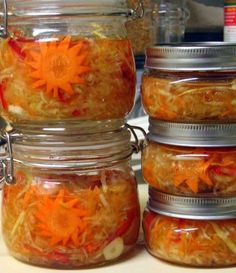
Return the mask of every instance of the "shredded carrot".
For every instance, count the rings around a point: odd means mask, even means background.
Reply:
[[[114,170],[105,170],[93,175],[49,174],[35,173],[31,174],[27,169],[23,171],[16,168],[16,184],[4,187],[4,194],[5,198],[3,210],[3,228],[7,244],[12,251],[21,257],[21,260],[30,260],[33,264],[37,259],[37,264],[52,265],[56,263],[60,264],[67,260],[67,266],[79,267],[86,264],[97,263],[104,261],[103,250],[106,246],[119,237],[125,246],[124,251],[126,251],[136,243],[139,231],[140,217],[136,184],[134,179],[129,174]],[[101,181],[102,179],[106,180],[107,189],[104,191]]]
[[[146,161],[144,165],[143,166],[142,170],[144,178],[149,184],[154,185],[157,183],[157,180],[154,173],[154,163],[151,161]]]
[[[202,193],[217,195],[234,194],[236,193],[236,152],[230,148],[207,148],[183,147],[159,144],[154,142],[149,142],[148,146],[144,148],[142,159],[142,168],[145,181],[154,187],[161,191],[173,194],[194,195]]]
[[[155,224],[150,227],[144,225],[144,232],[149,251],[155,256],[173,262],[187,265],[198,266],[219,266],[234,265],[236,260],[236,246],[233,235],[236,231],[236,224],[234,220],[226,220],[210,221],[178,219],[159,215],[156,214]],[[152,212],[146,212],[144,215],[144,219]]]
[[[200,75],[193,79],[193,76],[188,73],[180,75],[174,74],[167,75],[162,73],[156,74],[154,73],[150,75],[144,75],[142,79],[142,99],[144,107],[148,115],[152,117],[169,121],[195,121],[218,120],[235,121],[236,117],[235,100],[236,100],[235,89],[235,73],[221,76],[219,80],[214,76],[214,80],[210,79],[207,80]],[[225,77],[224,81],[221,77]]]

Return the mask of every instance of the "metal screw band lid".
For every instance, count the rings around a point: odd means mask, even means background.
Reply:
[[[206,196],[198,197],[186,197],[166,194],[162,193],[151,187],[149,187],[149,195],[148,208],[152,211],[156,213],[172,217],[182,218],[186,219],[207,220],[235,219],[236,219],[236,197],[219,197],[221,198],[213,197],[204,197]]]
[[[196,124],[192,123],[179,123],[160,121],[149,117],[149,132],[147,136],[148,139],[159,143],[173,145],[189,147],[232,147],[236,146],[236,124],[231,124],[221,123],[217,124],[211,123]]]
[[[199,43],[189,43],[169,45],[163,45],[152,47],[146,48],[146,58],[145,67],[150,68],[162,70],[179,71],[190,71],[194,70],[198,71],[219,70],[232,70],[236,69],[236,44],[231,43],[219,42],[203,42]]]

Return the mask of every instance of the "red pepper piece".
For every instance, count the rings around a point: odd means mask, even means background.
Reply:
[[[26,54],[23,51],[18,42],[12,39],[9,39],[8,43],[11,48],[15,53],[17,55],[22,59],[25,59],[26,58]]]
[[[81,111],[78,109],[77,109],[73,111],[72,114],[73,116],[78,117],[81,115]]]
[[[127,81],[131,84],[132,88],[135,88],[136,81],[134,69],[133,71],[132,68],[126,63],[122,63],[120,67],[121,67],[122,75]]]
[[[2,105],[3,109],[7,110],[8,108],[8,104],[4,96],[4,93],[6,89],[7,82],[5,81],[3,81],[0,85],[0,101]]]
[[[70,261],[67,255],[59,252],[58,251],[54,251],[52,252],[48,254],[47,253],[47,257],[50,261],[54,261],[62,264],[69,264],[70,262]]]
[[[127,231],[134,220],[137,214],[136,210],[132,209],[134,210],[131,210],[127,211],[127,220],[120,225],[115,232],[111,235],[110,236],[108,239],[108,243],[109,243],[114,240],[114,239],[118,237],[122,237]]]
[[[144,230],[147,230],[149,233],[149,231],[154,223],[155,219],[157,218],[156,214],[155,214],[152,212],[145,212],[144,215],[143,226],[144,224]]]
[[[215,166],[210,169],[217,175],[222,176],[236,176],[236,168],[235,166],[229,167],[219,166]]]

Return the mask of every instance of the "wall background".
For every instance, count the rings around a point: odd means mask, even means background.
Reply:
[[[212,29],[219,29],[223,28],[224,20],[224,14],[223,9],[224,1],[222,0],[187,0],[187,4],[190,11],[190,19],[187,24],[187,29],[190,30],[199,29],[197,30],[207,29],[205,30]]]
[[[192,41],[223,41],[224,12],[223,8],[224,4],[224,0],[187,0],[187,6],[190,11],[190,18],[187,23],[186,30],[185,41],[189,42]]]

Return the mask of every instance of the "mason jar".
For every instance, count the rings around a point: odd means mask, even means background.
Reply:
[[[152,117],[160,120],[182,122],[203,122],[210,121],[215,122],[219,121],[226,122],[235,122],[236,118],[236,67],[235,63],[236,53],[236,46],[233,44],[229,44],[221,42],[217,43],[211,42],[210,43],[182,44],[166,45],[147,48],[145,70],[142,80],[142,99],[143,105],[147,114]]]
[[[154,119],[150,119],[150,127],[146,145],[143,150],[142,155],[142,171],[144,179],[151,186],[162,192],[170,194],[186,196],[236,196],[236,124],[202,124],[178,123],[158,121]]]
[[[27,1],[4,0],[5,5],[2,9],[1,18],[5,23],[0,28],[3,38],[0,44],[1,61],[0,66],[0,97],[1,115],[9,122],[18,124],[23,121],[32,122],[38,121],[45,122],[50,120],[54,121],[63,120],[100,120],[124,118],[132,109],[135,95],[135,66],[131,44],[127,37],[125,25],[126,21],[134,19],[142,15],[142,10],[139,5],[137,10],[132,10],[127,7],[126,1],[104,0],[98,2],[94,0],[88,2],[71,0],[69,1],[51,0]]]
[[[36,134],[33,127],[23,134],[15,131],[2,137],[9,141],[5,161],[1,155],[2,172],[5,176],[2,197],[2,227],[3,237],[10,254],[18,260],[34,265],[59,269],[72,268],[92,267],[112,262],[127,256],[134,247],[139,234],[140,220],[140,213],[136,181],[130,165],[130,159],[133,149],[130,143],[130,132],[123,125],[123,121],[116,120],[111,122],[97,122],[77,123],[77,133],[71,132],[70,127],[60,128],[57,134],[52,135],[48,132],[51,128],[43,127],[40,134],[39,127]]]
[[[235,266],[236,262],[236,197],[226,198],[207,198],[185,197],[175,196],[161,193],[150,187],[149,194],[150,198],[143,217],[143,225],[146,247],[150,254],[157,258],[173,263],[186,266],[203,267],[213,268],[214,267],[220,267]]]

